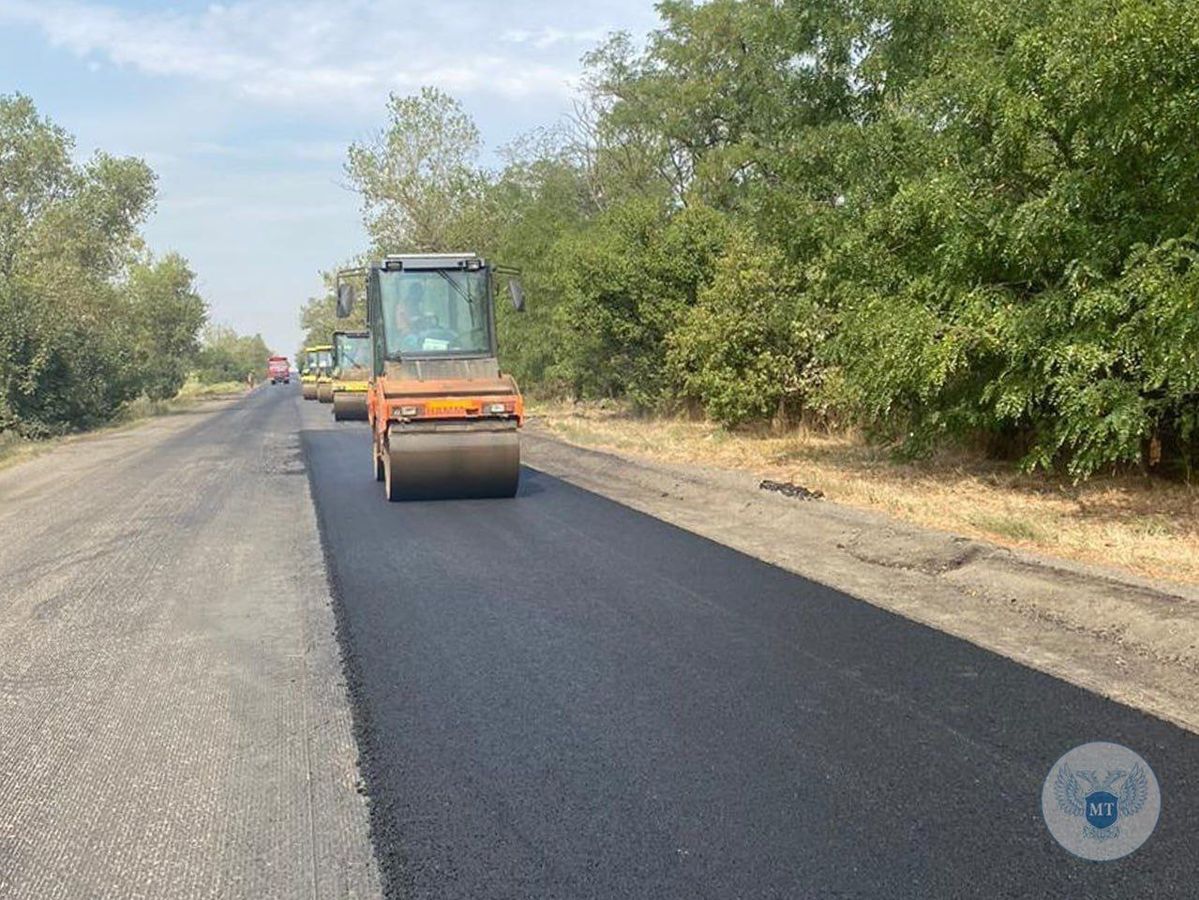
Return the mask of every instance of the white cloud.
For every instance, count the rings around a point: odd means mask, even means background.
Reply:
[[[608,30],[603,28],[591,28],[575,30],[561,29],[550,25],[536,30],[518,29],[508,29],[502,33],[501,40],[510,43],[529,44],[538,49],[546,49],[559,44],[594,45],[604,38]]]
[[[608,29],[600,25],[575,30],[548,24],[531,30],[506,28],[500,19],[512,13],[485,2],[443,4],[432,10],[417,10],[393,0],[358,0],[349,4],[322,0],[241,0],[188,12],[168,9],[132,10],[75,0],[0,0],[0,21],[39,28],[51,45],[63,48],[94,66],[107,63],[151,76],[181,78],[218,85],[243,98],[270,105],[377,104],[380,93],[391,90],[405,92],[430,83],[458,93],[518,99],[540,96],[561,97],[571,92],[579,45],[599,40]]]

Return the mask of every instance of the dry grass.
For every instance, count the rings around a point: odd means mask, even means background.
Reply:
[[[0,432],[0,469],[31,459],[47,448],[50,442],[46,441],[31,441],[23,438],[12,432]]]
[[[964,453],[947,453],[915,463],[896,462],[886,450],[870,446],[852,434],[831,435],[799,429],[782,434],[732,433],[706,422],[632,416],[618,408],[559,403],[534,405],[532,409],[554,433],[573,443],[661,461],[754,471],[762,476],[823,491],[827,498],[843,504],[879,510],[912,523],[1068,559],[1111,566],[1149,577],[1199,584],[1199,488],[1136,476],[1097,477],[1077,487],[1064,480],[1019,472],[1010,465],[990,462]]]
[[[245,393],[248,389],[244,382],[236,381],[231,381],[208,384],[203,384],[190,377],[182,387],[174,402],[201,399],[220,399],[237,396]]]

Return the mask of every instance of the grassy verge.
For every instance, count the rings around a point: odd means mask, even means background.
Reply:
[[[897,462],[884,450],[870,446],[853,434],[826,434],[798,429],[783,434],[730,432],[708,423],[668,418],[635,417],[618,407],[536,402],[530,409],[553,433],[572,443],[660,461],[747,470],[769,478],[823,491],[828,499],[848,505],[878,510],[916,524],[1077,561],[1113,566],[1144,576],[1199,584],[1199,488],[1133,475],[1095,477],[1080,486],[1052,477],[1021,473],[1008,464],[993,463],[965,453],[946,453],[914,463]]]
[[[201,384],[193,379],[186,382],[178,395],[170,400],[156,401],[140,397],[126,404],[112,422],[95,429],[42,440],[29,440],[11,432],[0,432],[0,468],[5,468],[35,457],[57,446],[62,442],[87,436],[120,430],[136,425],[147,419],[182,412],[204,401],[226,399],[246,393],[246,384],[239,382],[226,382],[214,384]]]

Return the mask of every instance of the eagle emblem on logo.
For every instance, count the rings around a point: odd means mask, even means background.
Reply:
[[[1103,841],[1119,837],[1120,823],[1134,817],[1142,810],[1149,796],[1149,784],[1145,771],[1139,763],[1133,765],[1131,770],[1117,769],[1104,772],[1101,776],[1097,770],[1075,771],[1064,761],[1057,774],[1054,786],[1054,794],[1058,807],[1066,814],[1083,820],[1082,835],[1090,840]]]

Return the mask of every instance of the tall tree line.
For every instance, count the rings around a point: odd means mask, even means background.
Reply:
[[[1199,452],[1199,6],[1170,0],[730,0],[664,0],[660,27],[642,43],[616,34],[586,57],[585,88],[574,115],[508,147],[498,170],[481,167],[479,133],[456,100],[433,89],[391,100],[383,130],[349,150],[346,175],[363,196],[364,217],[376,252],[473,248],[523,269],[532,303],[527,316],[502,315],[504,362],[530,387],[582,396],[621,396],[645,408],[693,407],[728,425],[806,416],[859,425],[875,438],[911,454],[954,441],[1081,478],[1103,468],[1137,463],[1188,474]]]
[[[210,329],[203,349],[200,335],[208,315],[188,262],[176,253],[154,256],[146,247],[139,231],[155,200],[155,175],[143,161],[97,153],[84,163],[74,161],[72,136],[40,114],[29,97],[0,95],[0,430],[38,437],[95,425],[111,419],[127,401],[143,395],[156,400],[174,397],[201,357],[230,338],[222,329]],[[263,345],[251,371],[262,370],[267,355]],[[236,375],[245,378],[244,363]]]

